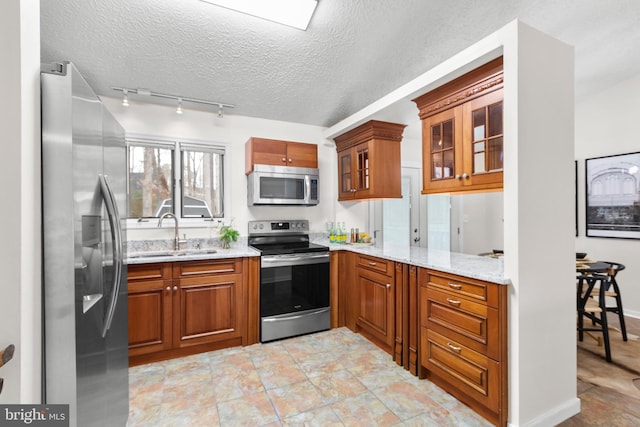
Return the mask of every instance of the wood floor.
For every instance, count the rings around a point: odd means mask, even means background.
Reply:
[[[578,379],[577,385],[578,396],[581,401],[581,412],[559,425],[564,427],[583,426],[614,426],[619,427],[640,425],[640,399],[618,391],[612,388],[591,384]],[[626,317],[627,331],[632,334],[640,336],[640,319]],[[613,376],[619,370],[615,369],[602,358],[601,363],[596,364],[603,372]],[[640,379],[634,383],[640,386]],[[613,322],[613,315],[608,318]],[[581,359],[577,358],[579,364]]]

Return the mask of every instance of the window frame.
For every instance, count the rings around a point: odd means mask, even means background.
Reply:
[[[149,135],[128,134],[125,138],[128,157],[128,149],[130,145],[138,145],[155,146],[173,149],[173,156],[172,160],[173,166],[172,177],[173,195],[174,199],[173,204],[174,213],[178,219],[181,228],[196,228],[211,227],[221,223],[228,223],[232,217],[231,212],[230,188],[231,184],[230,178],[231,162],[231,148],[229,144],[212,141],[198,140],[186,138],[172,138]],[[183,144],[187,150],[196,150],[199,146],[205,151],[216,151],[223,153],[222,169],[223,217],[215,218],[182,217],[182,160]],[[157,228],[158,218],[153,217],[135,218],[126,217],[126,224],[128,229],[148,229]],[[129,199],[129,166],[127,162],[127,202]]]

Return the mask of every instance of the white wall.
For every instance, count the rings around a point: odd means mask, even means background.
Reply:
[[[241,235],[247,235],[247,222],[251,220],[266,219],[309,219],[311,232],[325,232],[326,222],[335,220],[336,151],[331,141],[326,141],[321,134],[325,128],[314,126],[233,115],[233,110],[227,109],[224,118],[218,118],[216,113],[204,112],[184,108],[184,115],[175,114],[175,107],[155,105],[130,99],[130,107],[122,107],[120,98],[102,98],[103,102],[129,134],[163,137],[175,137],[228,144],[230,148],[231,174],[226,190],[231,192],[230,216]],[[245,171],[245,142],[251,137],[260,137],[318,144],[318,158],[320,174],[320,205],[309,207],[277,207],[269,206],[247,207],[247,189]],[[128,228],[128,240],[167,238],[171,238],[173,232],[170,228],[157,229],[154,224],[145,223]],[[188,237],[210,237],[211,229],[204,228],[184,228],[180,231],[186,233]]]
[[[39,0],[4,0],[0,16],[0,51],[5,62],[0,69],[3,99],[0,105],[0,133],[3,139],[0,160],[0,177],[3,207],[0,211],[0,223],[2,227],[2,243],[0,247],[0,270],[3,274],[0,283],[0,350],[13,343],[17,348],[13,359],[0,369],[0,377],[4,378],[4,387],[0,399],[0,403],[40,403],[41,324],[40,309],[41,305],[40,184],[40,142],[39,79],[40,63]]]
[[[616,261],[625,264],[626,270],[620,273],[618,277],[622,295],[625,314],[640,318],[640,287],[637,279],[640,275],[640,240],[585,237],[585,159],[589,158],[640,151],[640,142],[638,134],[638,119],[640,115],[640,74],[577,104],[575,130],[576,134],[575,157],[578,161],[578,214],[579,236],[576,240],[575,249],[579,252],[587,252],[590,258],[602,260]]]

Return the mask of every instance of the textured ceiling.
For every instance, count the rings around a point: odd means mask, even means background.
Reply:
[[[232,104],[237,108],[226,113],[324,126],[331,126],[409,81],[516,18],[575,47],[576,57],[576,95],[579,99],[640,73],[640,2],[633,0],[602,1],[598,0],[485,0],[481,2],[454,0],[321,0],[306,32],[245,15],[195,0],[41,0],[42,62],[73,61],[99,95],[120,96],[110,87],[144,88],[159,92]]]

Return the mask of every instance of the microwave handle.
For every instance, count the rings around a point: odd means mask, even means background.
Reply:
[[[311,200],[311,179],[309,175],[305,175],[304,178],[304,199],[306,204],[310,204]]]

